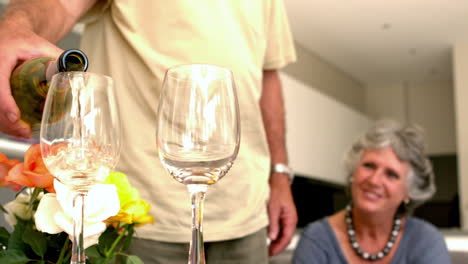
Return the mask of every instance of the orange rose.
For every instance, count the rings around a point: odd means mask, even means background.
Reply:
[[[6,178],[10,169],[17,164],[21,162],[17,159],[15,159],[9,160],[5,154],[0,153],[0,187],[5,187],[10,188],[18,192],[21,188],[21,186],[17,184],[11,183],[6,180]]]
[[[6,177],[6,181],[20,185],[24,186],[33,187],[44,188],[50,192],[55,192],[53,188],[53,176],[47,169],[42,158],[39,144],[35,144],[28,149],[25,154],[25,159],[24,163],[20,163],[15,165],[14,167],[10,169]]]

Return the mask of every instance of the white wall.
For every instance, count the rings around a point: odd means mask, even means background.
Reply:
[[[310,87],[286,74],[281,75],[286,107],[287,141],[290,163],[296,173],[304,176],[340,184],[345,184],[345,177],[343,169],[343,159],[345,151],[349,148],[351,143],[371,124],[371,120],[366,116]]]
[[[366,94],[366,105],[367,113],[375,119],[386,118],[392,118],[401,122],[416,123],[423,127],[426,133],[427,151],[429,155],[434,155],[453,154],[457,152],[456,146],[453,87],[452,81],[430,81],[432,82],[399,84],[377,87],[368,87]]]
[[[404,90],[402,85],[386,85],[388,86],[383,86],[367,88],[366,91],[365,102],[366,100],[366,112],[371,116],[376,119],[385,118],[393,118],[402,122],[406,121],[405,97]]]
[[[431,82],[411,84],[408,90],[408,117],[410,121],[416,122],[426,128],[426,138],[428,146],[428,153],[434,155],[453,154],[457,152],[455,130],[455,111],[453,91],[453,85],[451,81],[433,81]]]
[[[454,46],[454,80],[455,94],[457,134],[458,154],[458,176],[461,223],[463,229],[468,231],[468,124],[467,120],[468,110],[468,74],[467,76],[468,68],[468,40],[460,41]]]
[[[356,79],[335,66],[324,60],[319,56],[313,52],[303,47],[297,42],[295,44],[297,55],[297,60],[295,63],[287,65],[283,70],[285,73],[294,78],[330,97],[362,113],[365,113],[365,105],[364,100],[365,88],[362,83]]]

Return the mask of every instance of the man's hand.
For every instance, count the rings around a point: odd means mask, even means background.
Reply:
[[[21,25],[10,21],[1,21],[0,24],[0,110],[0,132],[21,137],[31,137],[31,130],[29,125],[20,120],[20,112],[11,94],[11,90],[9,82],[11,73],[17,64],[32,58],[42,56],[55,58],[63,51],[46,40],[26,28],[19,26]]]
[[[270,198],[268,204],[269,224],[268,231],[268,235],[271,241],[269,248],[269,255],[273,256],[279,253],[286,248],[294,234],[297,222],[297,214],[292,195],[288,175],[275,173],[270,176]]]
[[[20,120],[20,112],[12,96],[9,81],[12,70],[21,62],[37,57],[46,57],[57,58],[63,51],[53,44],[63,38],[72,28],[82,15],[86,13],[98,0],[11,0],[4,10],[0,22],[0,132],[22,137],[30,137],[31,133],[30,126]]]

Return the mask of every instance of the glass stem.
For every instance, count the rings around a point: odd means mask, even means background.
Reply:
[[[205,264],[205,256],[204,251],[203,236],[202,232],[203,228],[202,224],[203,216],[203,206],[204,202],[205,194],[207,190],[207,185],[191,184],[186,186],[190,193],[191,202],[192,206],[192,236],[190,244],[189,257],[188,264]]]
[[[79,192],[75,194],[73,201],[73,213],[74,211],[73,220],[73,234],[72,249],[71,264],[86,264],[86,259],[84,245],[84,238],[83,234],[84,228],[84,200],[87,194],[86,192]]]

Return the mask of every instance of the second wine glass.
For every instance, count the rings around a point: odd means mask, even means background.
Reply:
[[[232,73],[228,69],[212,65],[198,64],[175,66],[167,71],[164,80],[158,108],[156,141],[160,160],[175,180],[186,185],[190,194],[192,206],[192,238],[190,244],[189,263],[195,264],[205,263],[202,231],[203,203],[208,186],[215,183],[229,171],[238,153],[240,140],[240,131],[239,110],[234,79]]]
[[[71,261],[72,264],[84,264],[86,260],[83,244],[83,219],[85,210],[84,199],[87,193],[94,185],[103,181],[115,166],[118,160],[120,152],[120,122],[117,107],[113,93],[113,82],[110,77],[94,73],[80,72],[63,72],[53,76],[46,99],[41,126],[40,137],[41,150],[45,165],[58,181],[68,186],[74,193],[73,207],[74,213],[73,219],[74,225],[73,241]]]

